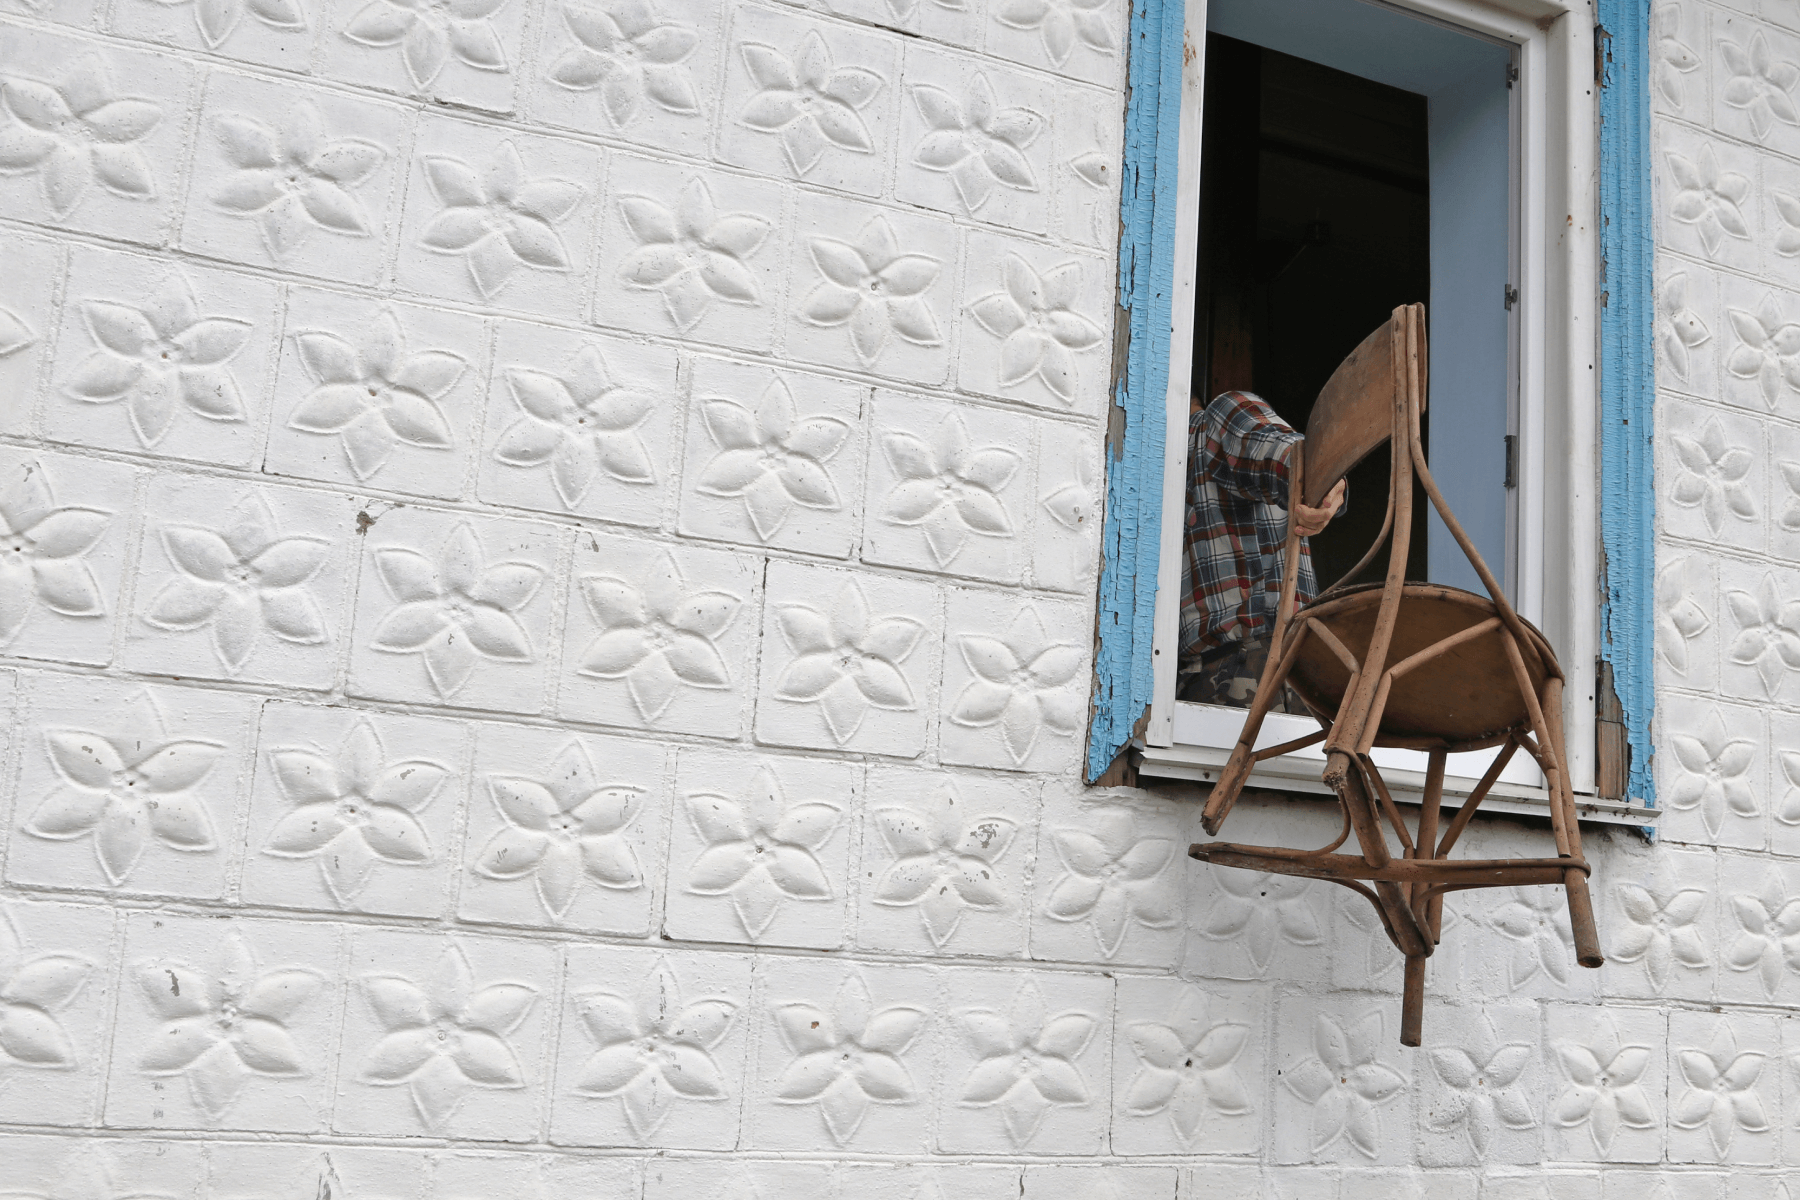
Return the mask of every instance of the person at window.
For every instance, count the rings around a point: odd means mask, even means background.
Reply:
[[[1184,532],[1178,697],[1183,700],[1245,708],[1252,702],[1263,670],[1281,587],[1288,522],[1289,467],[1293,446],[1304,440],[1260,398],[1247,392],[1227,391],[1193,415],[1190,422],[1190,462]],[[1317,591],[1307,539],[1320,533],[1343,508],[1346,489],[1341,479],[1317,509],[1296,503],[1295,516],[1301,536],[1296,603],[1308,603]],[[1275,711],[1304,712],[1295,696],[1278,699]]]

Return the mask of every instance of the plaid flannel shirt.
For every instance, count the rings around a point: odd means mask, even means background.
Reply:
[[[1270,633],[1280,591],[1287,524],[1289,450],[1303,439],[1258,396],[1236,391],[1223,393],[1191,418],[1188,491],[1184,537],[1180,655],[1184,668],[1197,668],[1199,656],[1229,643],[1266,638]],[[1306,539],[1301,539],[1296,601],[1303,604],[1312,599],[1317,589]]]

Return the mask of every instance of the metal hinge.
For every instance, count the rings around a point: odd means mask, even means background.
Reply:
[[[1518,290],[1515,286],[1508,284],[1504,290],[1504,308],[1509,311],[1513,309],[1519,298],[1519,294]]]
[[[1612,35],[1604,25],[1596,24],[1594,28],[1594,81],[1597,86],[1606,87],[1606,65],[1611,61],[1611,48],[1610,43]]]
[[[1516,63],[1508,63],[1506,69],[1505,84],[1508,89],[1512,89],[1519,77],[1519,70]]]
[[[1504,436],[1504,488],[1513,489],[1517,487],[1517,470],[1518,466],[1517,439],[1516,435],[1510,434]]]

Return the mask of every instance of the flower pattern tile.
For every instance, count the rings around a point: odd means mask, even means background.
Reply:
[[[937,597],[930,588],[889,580],[866,579],[783,564],[770,566],[758,735],[767,741],[827,748],[845,747],[913,755],[924,748],[934,660],[926,623],[937,609]]]
[[[516,523],[477,529],[473,522],[452,514],[423,514],[404,532],[391,513],[384,517],[392,532],[367,539],[351,669],[351,688],[380,695],[398,693],[437,703],[465,701],[478,688],[484,708],[498,703],[532,712],[542,704],[543,676],[548,655],[550,598],[544,584],[552,575],[560,537],[552,530]]]
[[[141,691],[88,727],[57,725],[42,729],[42,744],[58,778],[55,787],[36,801],[20,828],[31,837],[51,842],[88,843],[108,885],[116,887],[127,883],[151,844],[162,850],[204,855],[218,849],[214,817],[199,787],[223,757],[226,746],[210,739],[170,735],[161,707],[149,692]]]
[[[843,940],[847,905],[845,868],[852,839],[847,817],[858,786],[857,772],[844,764],[690,751],[680,756],[669,849],[669,891],[664,929],[671,938],[835,949]]]
[[[74,465],[61,458],[10,456],[0,460],[5,472],[0,487],[0,647],[9,653],[57,651],[60,655],[83,656],[81,648],[92,648],[92,635],[83,626],[96,630],[110,628],[119,582],[97,549],[119,545],[120,508],[59,503],[56,493],[69,491],[66,481]],[[120,507],[123,472],[103,472],[84,467],[83,496]]]
[[[876,1008],[861,973],[850,971],[825,1007],[801,1000],[775,1006],[770,1014],[792,1058],[774,1081],[771,1094],[780,1103],[815,1106],[831,1139],[840,1147],[853,1142],[872,1105],[918,1103],[917,1086],[904,1060],[928,1021],[928,1012],[906,1004]]]

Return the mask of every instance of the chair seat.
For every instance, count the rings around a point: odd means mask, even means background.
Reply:
[[[1393,687],[1374,745],[1421,749],[1442,748],[1453,754],[1500,745],[1512,731],[1530,729],[1529,715],[1505,650],[1500,627],[1460,644],[1407,673],[1404,686]],[[1402,590],[1398,617],[1386,665],[1392,665],[1444,639],[1498,615],[1498,609],[1487,596],[1440,584],[1407,583]],[[1366,655],[1382,597],[1382,584],[1335,588],[1300,610],[1300,619],[1314,619],[1331,631],[1360,662]],[[1350,672],[1322,639],[1308,636],[1293,665],[1289,683],[1323,723],[1330,725],[1349,685]],[[1528,625],[1536,653],[1526,648],[1523,657],[1534,692],[1539,692],[1554,669],[1554,653],[1540,633]]]

